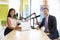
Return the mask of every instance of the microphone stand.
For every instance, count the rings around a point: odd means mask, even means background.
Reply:
[[[34,27],[34,17],[33,20],[33,26],[31,26],[32,29],[36,29]]]
[[[41,16],[39,14],[38,16],[34,15],[36,16],[30,19],[33,19],[33,26],[30,27],[33,29],[35,29],[34,24],[35,19],[34,21],[35,17],[36,18],[36,22],[38,26],[39,24],[37,18],[37,17]]]
[[[35,19],[34,21],[35,18],[33,16],[32,20],[33,18],[33,26],[30,27],[33,29],[35,29],[34,24]],[[36,13],[33,13],[35,16],[36,18]]]
[[[36,14],[37,13],[33,13],[33,14],[32,14],[29,16],[23,19],[25,19],[25,20],[30,17],[29,21],[30,20],[33,19],[33,26],[31,26],[32,29],[36,29],[34,27],[34,22],[35,20],[34,19],[36,18],[36,23],[39,24],[37,18],[38,17],[41,15],[36,16]],[[34,14],[35,15],[35,17],[31,18],[31,16]]]
[[[39,26],[39,24],[36,16],[36,14],[35,12],[36,22]]]

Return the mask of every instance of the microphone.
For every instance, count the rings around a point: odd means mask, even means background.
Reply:
[[[29,17],[28,15],[26,18],[23,19],[26,19],[30,17],[35,14],[36,15],[34,12],[33,15],[32,13]]]
[[[19,25],[21,25],[21,23],[16,24]]]
[[[37,16],[30,19],[33,19],[41,16],[39,15]]]

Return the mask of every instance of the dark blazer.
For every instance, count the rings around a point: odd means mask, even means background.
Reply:
[[[59,35],[57,29],[57,25],[56,18],[54,16],[50,15],[49,14],[48,20],[48,24],[49,34],[50,32],[49,36],[51,39],[55,39],[59,37]],[[42,22],[39,26],[40,29],[45,23],[45,18],[43,18]]]

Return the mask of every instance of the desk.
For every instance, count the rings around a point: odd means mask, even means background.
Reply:
[[[48,36],[43,32],[45,31],[40,30],[32,29],[28,31],[20,31],[14,30],[7,35],[5,36],[5,40],[50,40]]]

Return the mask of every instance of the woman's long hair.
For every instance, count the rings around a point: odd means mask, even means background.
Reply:
[[[10,13],[13,9],[14,11],[15,12],[15,9],[11,8],[8,13],[8,16],[6,17],[11,17]],[[15,18],[15,13],[14,14],[13,18]]]

